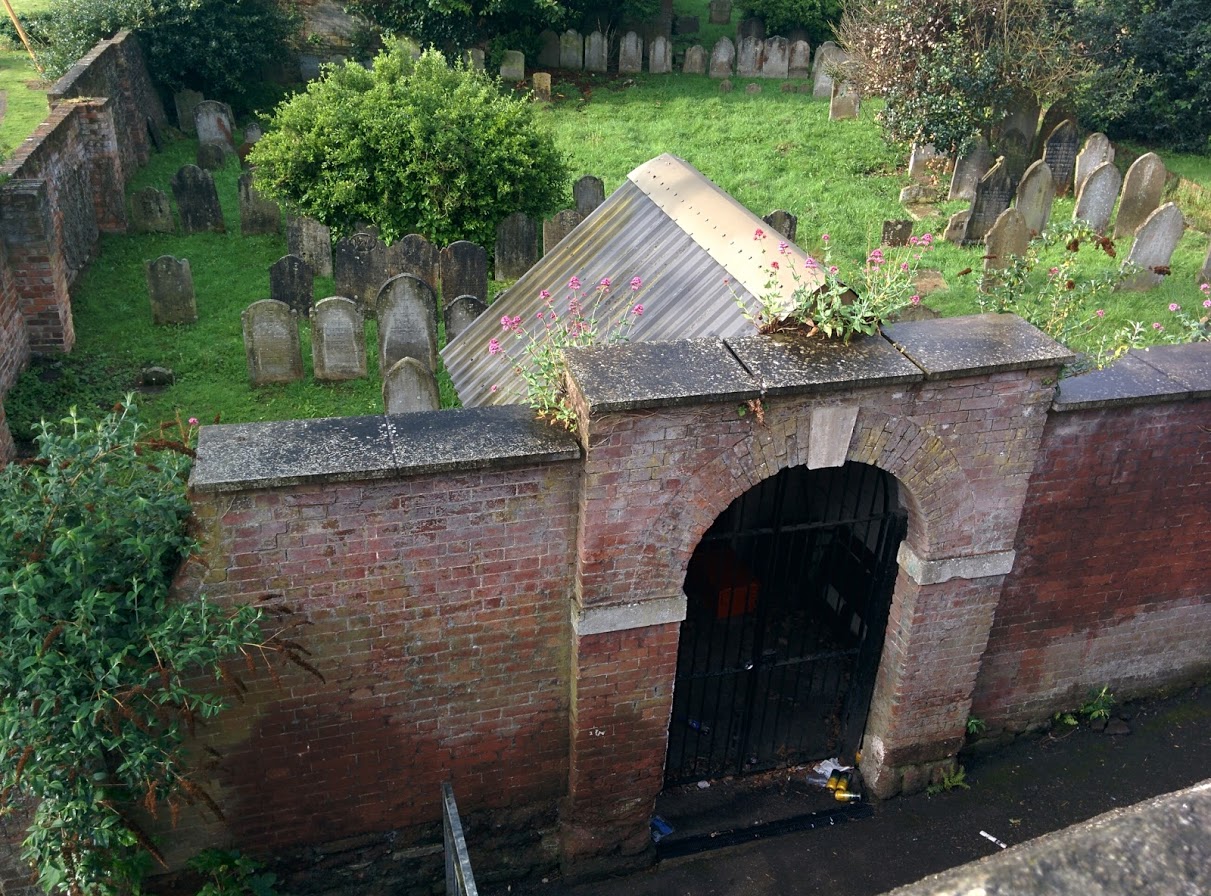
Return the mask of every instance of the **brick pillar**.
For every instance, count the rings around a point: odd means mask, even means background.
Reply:
[[[53,210],[46,181],[33,179],[12,179],[0,188],[0,234],[5,242],[22,313],[27,325],[31,350],[35,352],[71,352],[75,339],[68,285],[68,271],[64,254],[57,238]]]
[[[115,128],[114,112],[117,101],[107,98],[100,98],[81,103],[81,128],[90,165],[90,182],[95,216],[99,232],[125,233],[128,225],[124,191],[125,179]]]

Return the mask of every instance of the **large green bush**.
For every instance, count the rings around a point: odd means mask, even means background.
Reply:
[[[758,16],[764,21],[767,35],[785,35],[796,29],[807,30],[809,42],[814,46],[826,40],[832,39],[834,26],[840,21],[843,5],[841,0],[743,0],[744,15]]]
[[[549,131],[536,120],[532,102],[504,94],[495,79],[461,65],[449,66],[441,53],[431,49],[414,61],[399,47],[378,56],[372,71],[352,63],[328,68],[326,76],[280,105],[272,117],[271,128],[252,151],[257,190],[346,234],[365,221],[376,226],[388,243],[410,232],[422,233],[439,245],[464,238],[491,247],[499,220],[516,211],[539,217],[554,210],[567,189],[568,171]]]

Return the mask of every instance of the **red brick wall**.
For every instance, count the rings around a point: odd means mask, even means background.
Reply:
[[[1122,697],[1211,669],[1211,418],[1211,400],[1192,401],[1051,413],[1018,537],[1018,564],[1006,581],[971,711],[992,724],[1016,729],[1083,702],[1089,690],[1107,685]]]

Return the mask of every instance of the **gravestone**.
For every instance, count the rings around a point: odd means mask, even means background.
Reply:
[[[460,334],[483,313],[487,310],[488,306],[473,296],[460,296],[451,303],[447,303],[445,311],[445,330],[447,342],[451,341]]]
[[[484,51],[480,48],[474,47],[465,51],[463,55],[464,62],[467,67],[474,71],[482,72],[486,71],[486,61]]]
[[[534,99],[539,102],[545,103],[549,103],[551,99],[552,82],[550,73],[544,72],[535,72],[532,76],[532,80]]]
[[[998,217],[1008,208],[1014,189],[1005,165],[1005,159],[999,159],[996,163],[978,183],[972,204],[963,243],[967,245],[981,242]]]
[[[731,93],[734,88],[733,82],[729,79],[724,79],[719,84],[719,91],[722,93]]]
[[[439,249],[426,238],[418,234],[409,234],[388,248],[388,270],[391,275],[405,273],[418,277],[436,293],[440,283]]]
[[[468,241],[456,241],[442,249],[440,255],[440,277],[443,300],[451,300],[462,295],[472,295],[487,302],[488,290],[487,255],[483,248]]]
[[[197,135],[197,130],[195,122],[195,110],[198,104],[204,101],[204,95],[200,92],[189,89],[183,89],[174,94],[174,101],[179,129],[184,134],[191,137]]]
[[[682,73],[687,74],[702,75],[706,73],[706,58],[704,48],[700,45],[693,45],[687,49],[684,57]]]
[[[583,221],[583,217],[574,209],[564,209],[551,218],[545,220],[543,224],[543,255],[548,254]]]
[[[286,383],[300,380],[303,375],[302,355],[297,313],[282,302],[267,299],[251,303],[242,314],[242,326],[249,380],[254,386],[272,383]]]
[[[131,231],[137,233],[176,233],[168,194],[151,186],[137,191],[132,194],[129,224]]]
[[[1088,175],[1077,197],[1073,214],[1073,220],[1083,220],[1094,230],[1100,234],[1105,232],[1108,227],[1119,193],[1123,177],[1113,163],[1108,161],[1098,166]]]
[[[985,235],[984,269],[985,275],[982,281],[982,287],[985,291],[999,281],[993,272],[1009,267],[1014,257],[1025,256],[1031,235],[1025,218],[1017,208],[1010,208],[1003,211]]]
[[[1057,126],[1066,120],[1072,120],[1075,127],[1076,113],[1071,103],[1065,100],[1060,100],[1050,104],[1043,116],[1034,139],[1032,161],[1043,157],[1046,142]],[[1056,172],[1053,165],[1053,177]],[[1075,159],[1075,149],[1072,155]]]
[[[709,23],[714,25],[729,24],[731,20],[732,12],[732,0],[710,0],[709,7]]]
[[[238,179],[238,187],[241,233],[246,236],[279,233],[281,228],[281,211],[276,202],[264,198],[254,189],[252,172],[246,172]]]
[[[758,76],[760,72],[764,41],[754,36],[749,35],[739,39],[737,55],[736,75],[741,78],[753,78]]]
[[[588,35],[585,42],[584,65],[586,71],[604,73],[608,71],[608,51],[609,45],[607,39],[598,29]]]
[[[583,70],[584,65],[584,41],[581,33],[573,29],[568,29],[560,37],[560,68],[575,71]]]
[[[1071,190],[1074,178],[1075,164],[1079,143],[1079,136],[1076,124],[1070,119],[1066,119],[1056,126],[1047,137],[1043,149],[1043,159],[1051,170],[1056,194],[1062,196],[1067,195]]]
[[[1089,136],[1076,159],[1073,192],[1074,196],[1079,194],[1081,188],[1091,172],[1103,162],[1112,162],[1114,158],[1114,149],[1108,137],[1104,133],[1098,132]]]
[[[576,210],[582,217],[586,217],[605,201],[604,185],[600,178],[590,175],[585,175],[576,181],[573,186],[573,196]]]
[[[379,289],[388,277],[387,264],[387,249],[380,239],[370,233],[360,232],[337,241],[333,251],[333,271],[337,293],[357,301],[363,310],[372,312],[374,301]]]
[[[186,234],[209,232],[224,233],[225,229],[222,212],[213,178],[209,172],[192,165],[185,165],[171,179],[171,187],[181,221],[182,232]]]
[[[951,181],[948,198],[952,200],[961,199],[970,201],[974,198],[976,188],[980,180],[991,167],[995,160],[983,136],[976,138],[971,148],[957,159]]]
[[[709,71],[710,77],[725,79],[730,78],[733,72],[736,53],[735,46],[729,38],[723,37],[717,41],[712,51]]]
[[[786,38],[778,36],[766,38],[763,48],[760,72],[761,77],[771,79],[785,79],[789,77],[790,43]]]
[[[1126,264],[1135,264],[1141,269],[1121,283],[1119,288],[1129,290],[1147,290],[1159,285],[1168,273],[1171,256],[1184,232],[1184,218],[1176,204],[1171,202],[1154,209],[1137,230]]]
[[[224,147],[216,143],[199,143],[195,152],[195,163],[198,167],[211,172],[217,171],[223,168],[229,156]]]
[[[955,212],[948,220],[947,225],[943,233],[943,240],[961,246],[966,236],[967,227],[971,212],[970,208]]]
[[[760,17],[751,16],[740,21],[737,26],[737,34],[736,38],[738,43],[742,42],[746,37],[753,37],[762,42],[766,35],[764,22]]]
[[[1015,196],[1015,207],[1021,215],[1029,234],[1033,237],[1043,232],[1048,222],[1056,192],[1050,167],[1044,160],[1038,160],[1030,165],[1017,188]]]
[[[269,298],[280,301],[304,315],[308,314],[313,302],[314,292],[314,274],[310,266],[300,257],[287,254],[271,265],[269,271]]]
[[[150,299],[153,324],[157,325],[186,324],[197,322],[196,302],[189,261],[165,255],[145,264],[145,276]]]
[[[440,410],[440,395],[435,377],[416,359],[408,357],[401,360],[388,370],[384,378],[382,388],[385,413],[394,414]]]
[[[858,118],[860,109],[860,97],[856,87],[851,82],[841,81],[834,81],[830,100],[829,121],[854,119]]]
[[[333,382],[357,379],[367,375],[367,359],[364,317],[356,302],[342,296],[331,296],[318,301],[311,310],[312,324],[312,349],[314,376],[317,381]]]
[[[1002,133],[996,145],[996,151],[1001,159],[1012,185],[1015,189],[1028,166],[1030,153],[1029,140],[1022,132],[1015,129],[1011,129]]]
[[[1204,284],[1211,282],[1211,246],[1209,246],[1206,256],[1196,278],[1196,285],[1200,287]]]
[[[788,75],[789,79],[804,80],[810,78],[811,56],[810,44],[804,39],[790,43],[788,63]]]
[[[652,42],[649,49],[649,73],[654,74],[672,72],[672,56],[670,42],[662,35],[658,35]]]
[[[549,30],[543,30],[539,36],[541,46],[538,57],[538,66],[545,68],[558,68],[560,63],[560,42],[559,35]]]
[[[1139,157],[1129,168],[1124,179],[1118,213],[1115,222],[1114,235],[1116,239],[1132,236],[1152,212],[1159,206],[1167,174],[1164,164],[1155,153],[1149,152]]]
[[[230,108],[227,104],[211,100],[202,100],[194,109],[194,121],[199,143],[209,143],[219,145],[229,154],[235,154],[236,148],[234,137],[234,118]]]
[[[635,31],[628,31],[623,37],[620,43],[619,56],[619,74],[635,74],[642,71],[643,41]]]
[[[904,219],[902,220],[884,220],[882,227],[881,244],[890,247],[901,247],[909,245],[914,224],[913,219]]]
[[[400,274],[386,281],[379,292],[375,304],[378,327],[379,371],[386,371],[404,357],[411,357],[424,364],[430,372],[437,370],[437,300],[433,291],[420,279],[408,274]]]
[[[791,243],[795,242],[797,235],[797,216],[785,210],[778,209],[764,216],[763,220],[775,231]]]
[[[499,72],[501,80],[507,83],[521,82],[525,80],[525,56],[521,51],[507,50],[502,54]]]
[[[263,137],[264,133],[262,126],[258,122],[252,121],[244,129],[243,135],[245,143],[255,145]]]
[[[290,217],[287,226],[287,243],[288,253],[303,259],[310,265],[315,275],[321,277],[329,277],[333,276],[331,229],[313,219],[304,217]]]
[[[911,147],[908,169],[908,174],[911,180],[917,183],[932,183],[934,179],[933,165],[945,156],[936,150],[933,144],[918,144],[914,143]]]
[[[831,98],[835,71],[848,60],[848,55],[834,41],[826,41],[818,46],[813,61],[813,95],[819,98]]]
[[[515,212],[502,220],[498,226],[494,253],[495,280],[511,280],[519,278],[538,261],[538,229],[537,222],[522,212]]]
[[[1031,159],[1029,158],[1039,123],[1040,107],[1036,98],[1027,91],[1017,91],[1008,105],[1006,116],[994,131],[994,145],[999,146],[1000,141],[1009,131],[1015,131],[1023,136],[1025,142],[1024,159],[1022,166],[1023,171]]]

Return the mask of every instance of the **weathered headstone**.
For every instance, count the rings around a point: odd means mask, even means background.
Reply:
[[[250,144],[255,144],[263,137],[264,133],[262,126],[258,122],[254,121],[248,123],[245,127],[243,132],[244,142]]]
[[[834,81],[830,100],[829,115],[829,121],[854,119],[858,118],[860,107],[860,97],[856,87],[851,82],[843,81]]]
[[[737,26],[737,42],[740,43],[747,37],[752,37],[762,42],[766,35],[764,20],[755,16],[751,16],[741,20]]]
[[[344,381],[367,376],[367,360],[364,317],[356,302],[342,296],[331,296],[318,301],[311,310],[312,324],[312,349],[314,376],[317,381]]]
[[[130,230],[136,233],[176,233],[168,194],[151,186],[137,191],[132,194],[129,222]]]
[[[502,55],[499,72],[501,80],[507,83],[513,83],[525,81],[525,56],[521,51],[507,50]]]
[[[652,42],[649,48],[649,73],[655,74],[672,72],[672,54],[669,40],[662,35],[658,35]]]
[[[600,30],[595,30],[588,35],[585,42],[584,61],[585,70],[592,72],[603,73],[608,70],[608,55],[609,43],[605,35]]]
[[[1168,273],[1171,256],[1184,232],[1184,218],[1176,204],[1171,202],[1154,210],[1135,232],[1135,238],[1125,264],[1138,266],[1140,270],[1123,281],[1119,288],[1131,290],[1146,290],[1160,284]]]
[[[360,232],[337,241],[333,251],[333,271],[337,293],[352,299],[360,304],[363,309],[373,312],[373,303],[379,289],[388,277],[387,264],[387,250],[382,241],[372,234]]]
[[[401,274],[387,280],[378,294],[375,305],[378,322],[379,371],[387,371],[402,358],[411,357],[421,362],[432,372],[437,369],[437,300],[435,295],[423,281],[409,274]]]
[[[1073,190],[1074,196],[1078,195],[1085,181],[1093,170],[1104,162],[1112,162],[1114,158],[1114,149],[1108,137],[1104,133],[1098,132],[1088,137],[1076,160]]]
[[[735,63],[736,52],[734,44],[729,38],[723,37],[716,42],[711,55],[709,73],[712,78],[726,79],[731,77]]]
[[[832,41],[826,41],[817,47],[813,62],[813,95],[820,98],[831,98],[832,94],[834,75],[838,67],[848,61],[848,54]]]
[[[970,208],[955,212],[949,219],[943,234],[943,240],[960,246],[965,238],[971,211]]]
[[[1015,131],[1022,135],[1025,143],[1024,158],[1022,166],[1023,171],[1031,159],[1029,158],[1039,123],[1040,105],[1034,95],[1027,91],[1017,91],[1008,105],[1006,116],[994,131],[994,143],[1000,151],[1000,140],[1010,131]]]
[[[1073,215],[1073,220],[1083,220],[1094,230],[1099,233],[1104,233],[1108,226],[1117,200],[1122,182],[1122,176],[1114,164],[1108,161],[1098,166],[1088,175],[1076,199]]]
[[[997,278],[993,272],[1002,270],[1010,266],[1014,257],[1025,256],[1030,238],[1030,232],[1025,218],[1017,208],[1010,208],[1003,211],[985,235],[984,270],[985,274],[981,285],[986,289],[996,284]]]
[[[789,77],[790,43],[786,38],[779,36],[768,37],[764,42],[761,61],[760,76],[769,79],[785,79]]]
[[[209,172],[192,165],[185,165],[171,179],[171,187],[181,221],[182,231],[186,234],[209,232],[226,232],[222,212],[213,178]]]
[[[996,151],[999,156],[1014,189],[1020,181],[1029,163],[1030,147],[1028,138],[1021,132],[1015,129],[1010,129],[1002,133],[996,145]]]
[[[535,264],[538,259],[538,226],[536,221],[522,212],[515,212],[502,220],[498,226],[494,253],[495,280],[510,280],[519,278]]]
[[[145,264],[145,274],[150,300],[153,324],[159,325],[195,323],[197,319],[196,302],[189,261],[165,255]]]
[[[1063,196],[1068,194],[1072,187],[1075,169],[1075,164],[1079,143],[1079,135],[1075,122],[1070,119],[1066,119],[1056,126],[1045,139],[1042,158],[1051,170],[1057,196]]]
[[[208,171],[217,171],[223,168],[229,156],[224,147],[217,143],[198,143],[195,153],[195,162],[198,167]]]
[[[886,246],[893,247],[901,247],[909,245],[914,224],[912,218],[900,220],[884,220],[882,227],[881,243]]]
[[[1150,152],[1141,156],[1130,166],[1124,179],[1118,213],[1115,222],[1114,235],[1116,239],[1132,236],[1147,218],[1159,205],[1163,192],[1167,171],[1161,159],[1154,153]]]
[[[785,210],[779,209],[768,213],[763,219],[774,231],[781,235],[789,242],[793,243],[797,236],[797,216]]]
[[[1013,187],[1003,158],[999,160],[978,183],[975,196],[973,200],[963,242],[968,245],[982,242],[986,234],[998,218],[1008,207],[1013,194]]]
[[[195,136],[197,132],[194,115],[197,105],[205,100],[204,95],[200,92],[189,89],[183,89],[174,94],[174,101],[179,129],[187,136]]]
[[[1057,126],[1066,120],[1076,121],[1076,113],[1072,104],[1065,100],[1059,100],[1050,104],[1044,113],[1038,127],[1038,132],[1035,136],[1032,161],[1043,157],[1046,141]],[[1053,176],[1055,171],[1053,166]]]
[[[289,254],[277,260],[269,269],[269,298],[282,302],[304,315],[309,313],[314,298],[314,274],[310,266],[301,258]]]
[[[764,41],[750,35],[740,38],[738,46],[736,73],[738,77],[745,78],[757,77],[760,73],[761,62],[764,45]]]
[[[628,31],[621,40],[619,50],[619,74],[635,74],[642,71],[643,48],[643,40],[635,31]]]
[[[1044,160],[1038,160],[1029,166],[1017,188],[1015,196],[1015,207],[1021,215],[1029,234],[1035,236],[1043,232],[1048,222],[1056,192],[1050,167]]]
[[[382,386],[385,414],[396,414],[436,410],[440,409],[440,393],[433,373],[426,369],[422,363],[411,357],[405,357],[386,372]]]
[[[687,49],[683,61],[683,74],[689,74],[702,75],[706,73],[706,58],[704,48],[700,45],[695,44]]]
[[[445,311],[445,330],[447,342],[454,339],[483,313],[487,310],[488,306],[474,296],[459,296],[452,303],[447,303]]]
[[[281,211],[276,202],[263,198],[255,189],[252,172],[246,172],[238,179],[238,187],[241,231],[243,235],[275,234],[281,231]]]
[[[810,45],[805,39],[790,43],[788,63],[788,78],[802,80],[810,78],[811,54]]]
[[[715,25],[730,23],[732,14],[732,0],[710,0],[709,7],[709,23]]]
[[[443,301],[450,300],[462,295],[472,295],[486,302],[488,297],[487,253],[483,248],[468,241],[457,241],[441,249],[440,257],[440,276]]]
[[[236,150],[236,144],[234,138],[234,119],[231,109],[227,104],[211,100],[203,100],[194,108],[194,121],[199,143],[212,143],[222,146],[227,153],[234,154]]]
[[[301,258],[310,265],[316,276],[329,277],[333,276],[332,257],[332,245],[330,228],[310,218],[300,217],[290,217],[287,226],[287,243],[288,253]]]
[[[938,161],[944,158],[943,154],[939,153],[932,144],[918,144],[914,143],[911,147],[908,169],[908,174],[911,180],[917,183],[932,183],[935,174],[934,167]]]
[[[303,377],[302,355],[297,313],[282,302],[267,299],[251,303],[242,314],[242,325],[248,373],[251,385],[294,382]]]
[[[991,167],[995,159],[990,151],[986,140],[981,136],[976,139],[971,148],[957,159],[951,181],[948,198],[952,200],[961,199],[970,201],[974,199],[976,187],[981,179]]]
[[[539,36],[541,47],[538,57],[538,66],[545,68],[558,68],[560,63],[560,44],[559,35],[549,30],[543,30]]]
[[[565,209],[543,222],[543,255],[548,254],[583,221],[583,216],[574,209]]]
[[[586,217],[605,201],[604,185],[600,178],[590,175],[584,175],[573,184],[573,196],[576,210],[582,217]]]
[[[440,283],[439,249],[426,238],[418,234],[408,234],[388,248],[388,272],[392,275],[403,273],[411,274],[421,279],[436,293]]]
[[[534,98],[537,102],[547,103],[551,102],[552,82],[550,72],[535,72],[532,76],[532,81]]]
[[[568,29],[560,37],[560,68],[579,72],[584,66],[584,43],[583,36],[577,31],[573,29]]]

